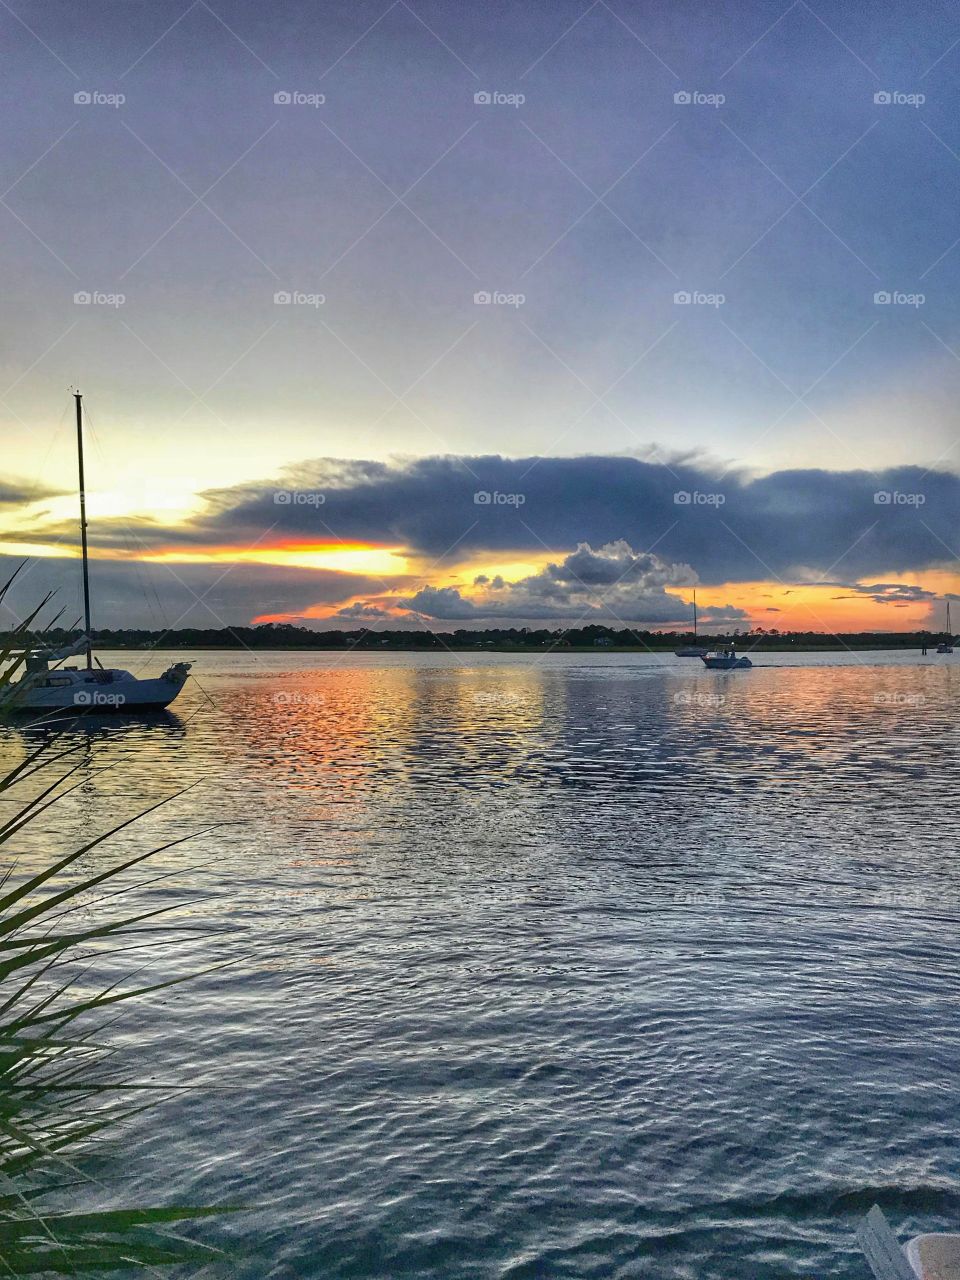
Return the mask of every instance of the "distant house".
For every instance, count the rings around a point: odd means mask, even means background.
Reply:
[[[607,636],[599,636],[594,639],[593,644],[596,646],[611,646],[613,642],[611,638]]]

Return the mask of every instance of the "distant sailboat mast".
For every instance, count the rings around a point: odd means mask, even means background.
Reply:
[[[698,617],[696,597],[696,591],[694,587],[693,592],[693,644],[686,644],[675,650],[674,649],[675,656],[682,657],[702,657],[706,651],[698,645]]]
[[[941,641],[937,646],[936,652],[939,654],[953,654],[953,636],[950,607],[950,599],[945,597],[946,609],[946,619],[947,625],[946,638]]]
[[[86,516],[82,418],[82,396],[80,392],[75,392],[76,420],[78,463],[81,544],[82,554],[82,573],[83,591],[86,664],[88,670],[93,668],[88,560],[87,523]]]

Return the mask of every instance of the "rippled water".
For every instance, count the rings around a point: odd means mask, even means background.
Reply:
[[[709,673],[696,662],[649,655],[202,654],[174,718],[87,720],[65,737],[83,746],[78,789],[51,814],[46,845],[121,819],[192,782],[197,785],[113,842],[120,852],[196,830],[196,839],[160,855],[153,873],[178,872],[133,891],[130,906],[184,904],[177,942],[151,954],[151,979],[174,976],[229,956],[234,964],[129,1012],[110,1034],[144,1077],[210,1086],[171,1096],[98,1171],[117,1197],[255,1205],[224,1228],[239,1244],[231,1274],[244,1277],[374,1278],[839,1277],[862,1280],[867,1270],[851,1239],[857,1216],[878,1200],[902,1232],[960,1225],[960,912],[957,725],[960,660],[895,654],[762,656],[753,672]],[[0,737],[4,764],[20,758],[40,734],[7,728]]]

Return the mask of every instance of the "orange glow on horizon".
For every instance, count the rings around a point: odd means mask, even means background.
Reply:
[[[326,623],[332,628],[353,629],[364,624],[389,627],[392,620],[410,622],[410,611],[398,608],[396,600],[411,597],[423,586],[450,587],[479,602],[503,598],[503,593],[474,582],[478,576],[514,583],[539,573],[551,562],[561,562],[570,551],[463,553],[463,558],[433,557],[402,547],[363,541],[269,541],[269,533],[261,543],[246,547],[217,544],[179,548],[169,544],[153,551],[115,548],[93,550],[94,561],[138,561],[144,564],[259,565],[345,575],[345,591],[340,600],[307,604],[295,613],[259,615],[256,623],[309,621]],[[696,587],[701,624],[705,633],[722,629],[703,616],[707,610],[741,609],[747,616],[722,628],[834,633],[944,630],[946,625],[945,595],[960,596],[960,573],[941,568],[911,572],[879,572],[861,581],[861,588],[875,583],[907,585],[930,593],[930,598],[898,601],[874,600],[869,592],[834,583],[765,581],[733,582]],[[78,545],[18,543],[12,529],[9,541],[0,543],[0,553],[25,558],[80,558]],[[471,620],[433,619],[425,624],[439,629],[481,629],[523,622],[479,616]],[[384,617],[337,618],[339,609],[369,603],[384,612]],[[603,618],[587,617],[577,624],[575,608],[565,624],[569,626],[601,621],[615,630],[623,626],[613,613]],[[694,591],[687,585],[665,588],[671,595],[691,605]],[[527,624],[554,630],[564,625],[564,619],[548,619]],[[359,595],[347,575],[367,579],[367,590]]]
[[[918,587],[933,593],[936,598],[896,603],[878,603],[869,596],[834,584],[808,583],[787,583],[756,581],[697,587],[697,602],[700,610],[727,604],[746,610],[751,622],[739,624],[742,631],[749,625],[782,631],[835,632],[941,630],[945,627],[944,594],[960,592],[960,575],[942,570],[929,570],[906,574],[897,572],[872,575],[868,583],[900,584]],[[687,602],[692,602],[692,589],[683,587],[679,592]]]

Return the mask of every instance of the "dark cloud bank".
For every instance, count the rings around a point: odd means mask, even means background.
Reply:
[[[622,621],[663,625],[689,621],[687,609],[667,587],[753,580],[819,581],[896,606],[928,597],[919,588],[885,583],[880,575],[943,567],[955,570],[960,542],[960,476],[906,466],[881,472],[808,470],[782,471],[758,478],[685,460],[656,463],[625,457],[507,459],[494,457],[433,457],[391,464],[330,460],[305,463],[273,481],[205,492],[203,513],[174,528],[141,520],[100,521],[92,530],[94,546],[140,550],[359,541],[407,548],[438,560],[424,582],[268,566],[154,565],[99,561],[94,572],[98,619],[105,625],[158,625],[157,619],[207,626],[248,621],[259,614],[296,614],[318,604],[336,605],[359,595],[363,602],[340,611],[341,625],[382,622],[385,592],[399,589],[410,625],[476,623],[484,619],[538,620],[594,617],[602,597]],[[558,552],[544,572],[511,584],[481,579],[465,590],[439,585],[466,556]],[[59,587],[68,609],[77,593],[75,561],[38,560],[19,592]],[[35,528],[37,542],[76,535],[70,526]],[[739,609],[717,610],[716,623],[743,618]]]
[[[667,465],[620,457],[506,459],[494,457],[432,457],[395,465],[321,460],[288,473],[279,485],[248,486],[207,493],[210,512],[176,537],[252,542],[274,525],[273,536],[369,540],[410,547],[435,556],[477,551],[572,550],[582,541],[596,547],[624,539],[632,547],[692,566],[703,583],[822,575],[843,580],[955,563],[960,547],[960,476],[906,466],[881,472],[808,470],[782,471],[757,479],[682,462]],[[324,499],[315,506],[297,496],[314,494]],[[274,500],[278,493],[292,496],[288,505]],[[477,494],[490,495],[490,502],[475,502]]]

